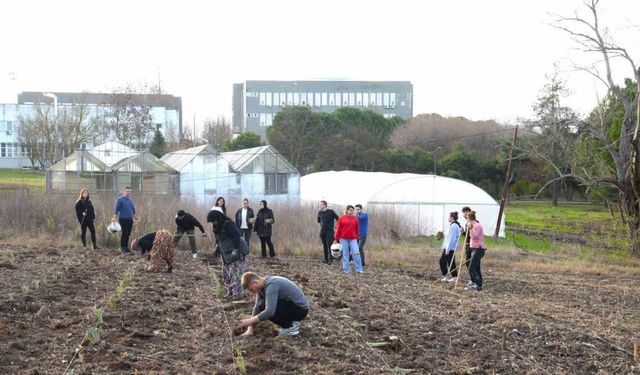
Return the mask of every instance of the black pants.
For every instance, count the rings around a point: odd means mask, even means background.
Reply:
[[[333,259],[332,255],[331,254],[331,249],[330,249],[333,242],[334,237],[333,239],[334,234],[333,231],[321,231],[320,233],[320,237],[323,247],[324,255],[324,259],[326,263],[332,263]]]
[[[439,261],[441,270],[443,276],[445,276],[451,272],[451,277],[457,277],[458,273],[456,268],[455,257],[455,252],[443,250],[442,254]]]
[[[362,265],[364,268],[365,264],[365,256],[364,249],[366,242],[367,236],[359,236],[358,244],[361,260]]]
[[[468,270],[469,268],[471,256],[471,249],[469,245],[470,244],[465,244],[465,265]]]
[[[83,221],[81,225],[81,240],[84,247],[88,246],[87,245],[86,240],[86,232],[87,228],[89,229],[92,242],[95,248],[97,247],[97,243],[96,238],[94,223],[91,219],[90,221]]]
[[[119,219],[119,223],[122,231],[121,236],[120,246],[121,250],[128,250],[129,248],[129,238],[131,234],[133,225],[133,219]]]
[[[296,305],[291,301],[282,299],[278,299],[275,313],[269,320],[282,328],[290,328],[293,321],[301,321],[306,317],[308,313],[308,309],[304,309]],[[264,311],[265,305],[263,304],[259,306],[259,311]]]
[[[479,248],[472,248],[471,251],[471,259],[469,265],[469,272],[471,281],[477,285],[478,290],[482,289],[483,282],[482,278],[481,269],[481,260],[485,253],[485,249]]]
[[[250,249],[250,240],[252,232],[250,229],[238,229],[245,240],[247,244],[247,248]]]
[[[269,249],[269,253],[270,257],[274,257],[276,256],[273,244],[271,241],[271,236],[260,236],[261,246],[261,253],[262,257],[266,257],[266,245],[268,245]]]
[[[179,230],[175,233],[173,241],[174,248],[176,248],[178,243],[183,235],[185,232],[189,240],[191,252],[193,254],[197,254],[196,243],[194,228],[190,230],[186,230],[186,231]]]

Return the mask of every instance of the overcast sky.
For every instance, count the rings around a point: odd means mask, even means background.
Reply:
[[[159,1],[53,1],[5,0],[0,3],[0,51],[0,102],[15,102],[17,93],[23,91],[108,91],[127,82],[156,82],[159,78],[165,92],[182,97],[185,124],[221,115],[231,118],[232,83],[247,80],[300,80],[313,79],[408,80],[414,84],[414,114],[437,113],[447,116],[463,116],[474,120],[495,119],[503,122],[531,116],[531,107],[556,62],[573,93],[566,103],[583,113],[595,106],[598,83],[588,75],[570,70],[567,58],[585,64],[596,60],[596,56],[579,53],[566,35],[548,25],[556,18],[548,13],[570,15],[585,8],[579,0],[387,0],[311,0]],[[603,19],[610,26],[613,35],[640,60],[640,0],[602,0]]]

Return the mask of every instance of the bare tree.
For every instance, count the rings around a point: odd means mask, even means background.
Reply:
[[[223,116],[218,116],[216,120],[210,119],[205,120],[201,136],[204,139],[217,150],[222,150],[226,140],[231,140],[233,133],[230,121]]]
[[[116,139],[125,144],[130,145],[136,145],[140,146],[149,142],[151,136],[155,130],[153,126],[150,106],[139,98],[141,94],[150,94],[147,92],[142,92],[130,83],[114,90],[109,99],[105,109],[106,129],[112,132]]]
[[[640,175],[638,149],[638,135],[640,128],[640,123],[634,112],[640,105],[638,93],[640,92],[640,71],[638,67],[638,61],[633,58],[626,49],[614,41],[607,27],[601,24],[598,10],[599,0],[591,0],[585,3],[590,15],[584,17],[577,14],[571,17],[559,17],[554,26],[568,34],[585,52],[598,54],[599,60],[594,65],[577,67],[589,73],[607,87],[611,96],[621,103],[624,113],[618,136],[611,136],[607,124],[589,120],[583,121],[578,124],[579,131],[585,136],[597,140],[611,159],[613,166],[610,173],[601,173],[593,176],[585,168],[581,171],[574,171],[573,176],[581,178],[582,182],[590,186],[598,184],[609,184],[618,190],[626,222],[630,232],[632,250],[635,255],[640,255],[640,240],[639,236],[640,222]],[[617,85],[612,77],[614,60],[622,61],[628,68],[627,74],[631,75],[630,84],[636,89],[631,93]],[[605,68],[602,72],[597,68]],[[607,171],[603,168],[600,172]]]

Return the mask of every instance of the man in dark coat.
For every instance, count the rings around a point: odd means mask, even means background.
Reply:
[[[183,210],[179,210],[175,219],[176,226],[177,226],[175,234],[174,233],[173,244],[174,248],[176,247],[181,238],[183,234],[186,234],[189,240],[192,256],[195,260],[197,257],[197,253],[195,237],[194,231],[195,227],[199,228],[203,236],[206,236],[206,232],[200,222],[194,217],[188,213]]]

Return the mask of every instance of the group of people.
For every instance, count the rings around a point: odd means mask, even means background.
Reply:
[[[483,283],[481,269],[481,259],[485,256],[484,232],[483,227],[477,219],[476,213],[470,207],[466,206],[461,209],[466,222],[465,226],[463,229],[458,221],[458,211],[449,212],[449,227],[444,237],[442,245],[442,253],[439,262],[441,271],[443,275],[442,282],[453,283],[457,282],[458,270],[455,260],[455,252],[458,246],[459,239],[461,235],[465,235],[464,242],[465,253],[464,256],[464,264],[468,269],[470,280],[467,284],[466,289],[480,291],[482,291]]]
[[[328,208],[328,203],[323,199],[319,205],[319,210],[317,216],[317,220],[320,226],[320,237],[323,248],[325,264],[332,264],[334,258],[331,251],[332,245],[339,244],[341,249],[341,255],[343,272],[348,273],[351,271],[351,260],[353,261],[354,267],[356,273],[363,273],[363,269],[365,265],[365,260],[364,249],[368,232],[368,214],[364,212],[362,204],[358,204],[354,206],[350,205],[346,207],[342,216],[338,217],[334,210]],[[334,232],[334,223],[338,224]]]

